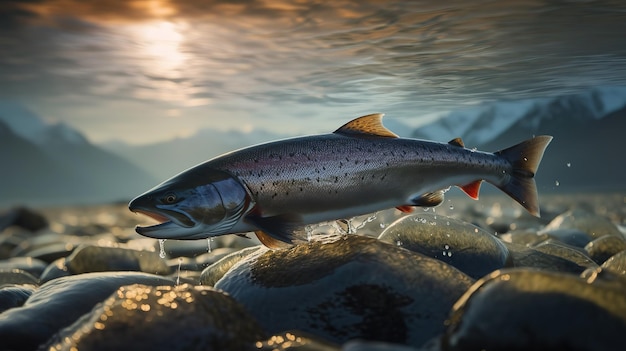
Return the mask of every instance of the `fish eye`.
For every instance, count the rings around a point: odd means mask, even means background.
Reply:
[[[176,202],[177,198],[176,194],[172,193],[167,193],[162,199],[164,203],[168,204],[172,204]]]

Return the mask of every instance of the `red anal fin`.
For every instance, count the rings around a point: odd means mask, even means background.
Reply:
[[[480,185],[481,187],[482,180],[478,180],[462,186],[458,186],[462,191],[466,193],[469,197],[475,200],[479,198]]]
[[[404,213],[412,213],[414,209],[414,206],[406,205],[401,205],[403,206],[398,206],[395,208]]]

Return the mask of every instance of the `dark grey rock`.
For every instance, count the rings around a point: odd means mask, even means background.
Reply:
[[[44,261],[29,257],[14,257],[0,261],[0,271],[4,270],[19,269],[25,271],[29,273],[35,277],[39,277],[45,269],[48,264]]]
[[[601,267],[606,270],[608,270],[617,274],[626,275],[626,251],[621,251],[608,259],[603,263]]]
[[[203,270],[200,276],[200,284],[210,286],[214,286],[217,281],[222,278],[224,274],[243,258],[261,249],[260,245],[255,247],[250,247],[242,249],[225,256],[218,261],[212,264]]]
[[[327,242],[316,241],[296,246],[290,249],[272,251],[261,249],[241,260],[215,284],[215,288],[225,291],[246,307],[259,321],[268,332],[272,334],[294,329],[310,333],[332,342],[342,343],[357,338],[413,345],[420,345],[443,331],[443,323],[451,307],[473,282],[467,275],[441,261],[368,237],[353,235],[346,235]]]
[[[585,251],[567,245],[557,240],[550,239],[533,246],[532,248],[538,251],[554,256],[560,257],[575,263],[581,267],[592,268],[597,268],[598,264],[584,253],[582,252]]]
[[[66,264],[66,258],[59,258],[48,265],[40,277],[40,281],[42,284],[54,279],[71,275],[68,268]]]
[[[23,306],[10,309],[0,315],[0,338],[4,348],[12,350],[33,350],[46,341],[54,334],[61,329],[68,326],[84,314],[88,312],[98,303],[104,300],[121,286],[138,283],[148,285],[173,285],[174,281],[159,276],[135,272],[117,272],[115,273],[91,273],[58,278],[43,285],[33,293]]]
[[[568,259],[550,254],[518,244],[506,243],[513,261],[513,267],[523,267],[560,272],[565,272],[579,274],[583,272],[588,267],[585,265],[580,265]]]
[[[16,226],[27,230],[33,232],[46,228],[48,226],[48,222],[44,215],[31,209],[23,207],[17,207],[0,214],[0,232],[11,226]]]
[[[539,232],[540,234],[544,234],[552,238],[560,241],[566,244],[577,247],[582,248],[590,242],[593,238],[589,235],[581,230],[573,229],[566,229],[560,229],[544,230]]]
[[[403,217],[396,221],[383,231],[379,237],[381,241],[390,243],[398,246],[445,262],[455,267],[473,278],[477,279],[495,270],[511,265],[508,250],[504,244],[495,236],[469,223],[449,217],[427,213],[422,213]]]
[[[621,236],[604,236],[596,239],[587,244],[584,248],[592,259],[599,264],[601,264],[614,255],[622,251],[626,250],[626,240]]]
[[[575,209],[566,212],[556,217],[546,226],[545,230],[549,231],[557,229],[573,229],[581,231],[588,234],[591,237],[595,239],[605,235],[612,235],[623,236],[616,225],[607,218],[585,210],[579,209]]]
[[[83,245],[78,248],[67,258],[66,263],[69,270],[72,274],[78,274],[92,272],[117,271],[139,271],[147,273],[165,275],[171,272],[165,260],[161,259],[157,252],[141,251],[119,247],[103,247],[88,245]]]
[[[443,349],[448,351],[485,350],[573,350],[598,351],[622,349],[626,332],[626,279],[603,278],[603,274],[597,272],[583,278],[574,275],[543,271],[517,270],[499,271],[477,282],[455,305],[448,323],[449,327],[443,339]]]
[[[39,280],[35,277],[29,273],[20,269],[11,269],[9,270],[0,270],[0,288],[4,285],[13,285],[15,284],[20,285],[24,284],[31,285],[39,285]]]
[[[101,305],[53,338],[48,344],[56,350],[161,350],[165,351],[188,350],[255,350],[255,342],[265,338],[264,332],[255,320],[231,297],[207,287],[194,287],[189,285],[156,287],[141,285],[133,285],[120,288]]]
[[[0,288],[0,314],[9,309],[16,307],[22,306],[25,302],[35,290],[35,287],[32,285],[24,285],[6,286],[6,285]]]

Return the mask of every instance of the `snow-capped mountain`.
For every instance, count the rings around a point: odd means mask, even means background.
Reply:
[[[547,149],[537,175],[537,180],[540,190],[603,190],[626,189],[626,182],[623,175],[626,170],[626,154],[620,145],[626,130],[626,87],[614,87],[610,88],[595,88],[584,94],[519,101],[498,102],[491,104],[485,104],[467,111],[456,111],[444,118],[414,131],[413,137],[444,141],[461,136],[467,147],[475,147],[487,151],[495,151],[540,134],[552,135],[554,139]]]
[[[467,145],[483,145],[495,139],[512,128],[523,128],[529,131],[536,131],[548,121],[555,121],[559,123],[566,123],[562,126],[566,128],[568,123],[576,123],[600,119],[614,112],[626,107],[626,87],[596,87],[582,94],[514,101],[502,101],[482,104],[466,109],[454,111],[433,123],[421,127],[414,131],[412,137],[443,141],[461,136]]]

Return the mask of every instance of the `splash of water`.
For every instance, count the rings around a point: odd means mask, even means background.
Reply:
[[[159,255],[162,259],[166,258],[166,253],[164,248],[164,244],[167,239],[158,239],[159,245]]]

